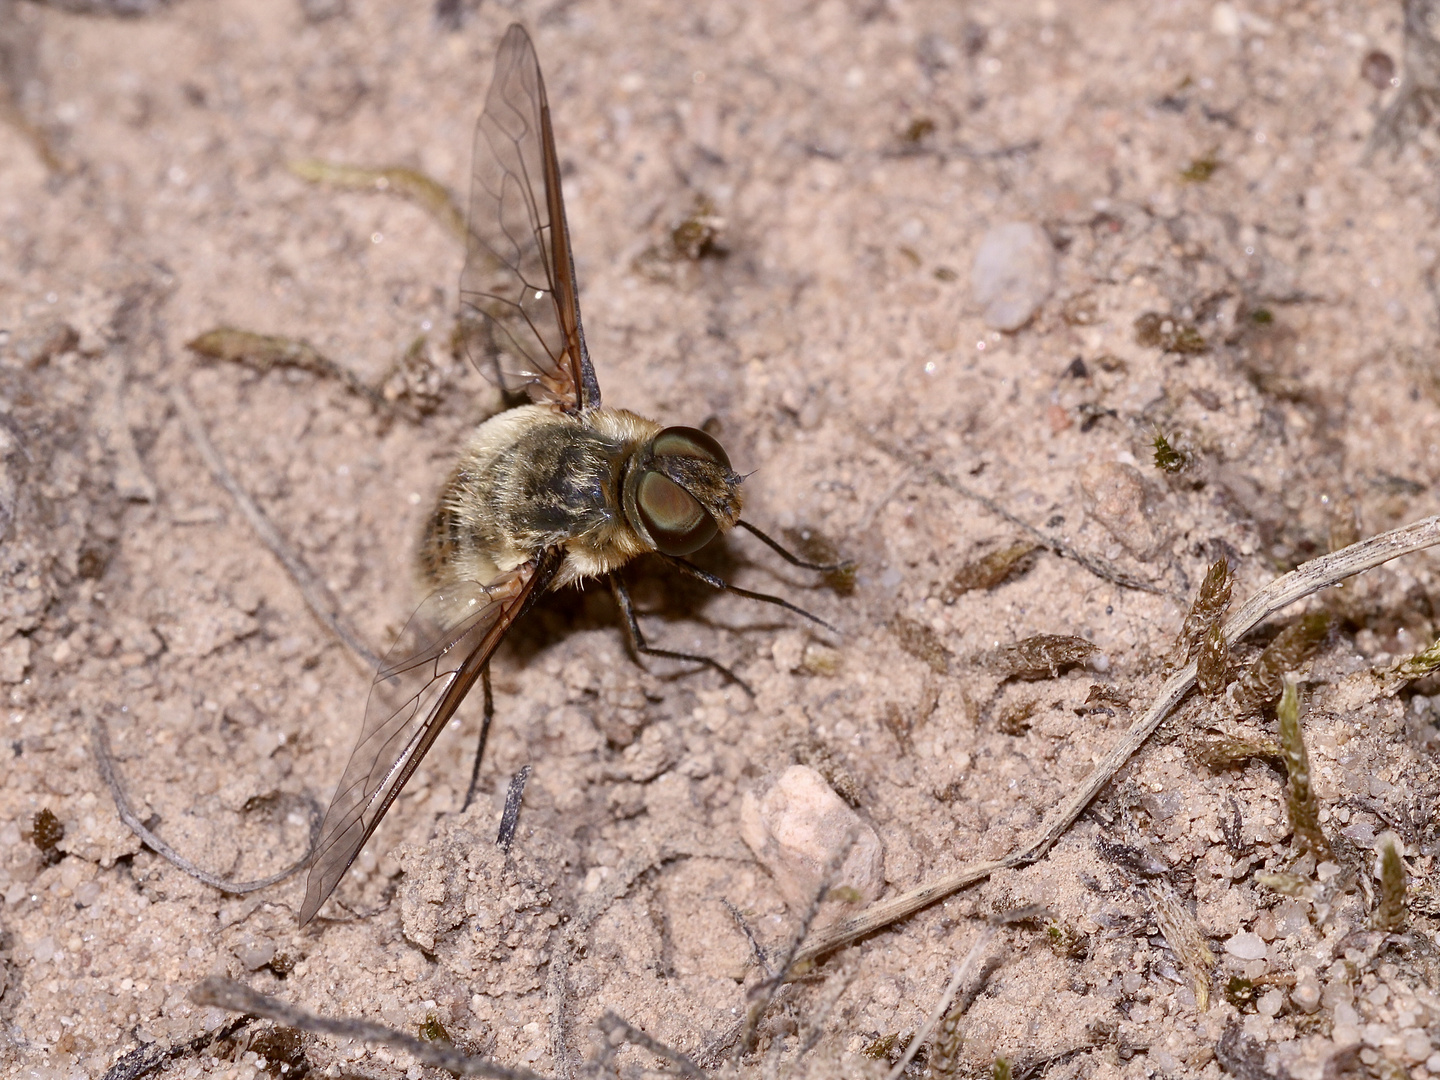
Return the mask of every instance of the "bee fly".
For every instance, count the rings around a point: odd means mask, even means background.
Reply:
[[[498,413],[474,431],[425,526],[416,564],[418,583],[428,595],[378,669],[367,705],[362,731],[327,813],[311,864],[300,922],[307,924],[336,886],[468,692],[481,681],[486,708],[467,804],[469,806],[493,712],[488,663],[510,627],[544,591],[595,577],[608,578],[635,653],[703,663],[744,686],[734,673],[712,659],[647,645],[618,569],[637,556],[653,552],[707,585],[781,606],[818,622],[823,622],[782,599],[737,588],[682,558],[738,524],[796,566],[822,571],[838,569],[804,562],[741,518],[743,484],[717,440],[699,429],[663,426],[626,410],[604,408],[584,339],[549,109],[535,49],[518,23],[503,38],[476,135],[466,262],[460,285],[463,323],[485,331],[472,337],[471,358],[509,393],[527,389],[532,402]]]

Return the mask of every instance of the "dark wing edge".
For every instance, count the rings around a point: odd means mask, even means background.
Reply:
[[[460,283],[462,329],[472,362],[507,391],[527,390],[533,400],[555,404],[569,412],[599,407],[600,393],[585,343],[553,131],[542,75],[532,42],[523,27],[514,23],[504,36],[496,57],[494,75],[476,128],[465,268]]]
[[[469,583],[459,588],[436,591],[419,607],[384,660],[372,685],[361,733],[327,811],[312,859],[299,921],[304,927],[330,896],[476,681],[511,625],[554,578],[560,562],[557,552],[547,552],[536,560],[507,573],[488,586]]]

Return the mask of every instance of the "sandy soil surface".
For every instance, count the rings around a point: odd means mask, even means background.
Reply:
[[[936,2],[462,4],[451,26],[424,4],[382,0],[180,0],[134,20],[0,1],[1,51],[13,105],[0,132],[0,666],[6,763],[0,788],[0,1070],[41,1080],[101,1075],[128,1052],[185,1045],[228,1020],[186,998],[198,979],[220,973],[321,1013],[365,1017],[550,1075],[576,1075],[599,1050],[593,1022],[608,1008],[712,1068],[727,1057],[761,968],[743,925],[772,964],[796,935],[799,913],[741,837],[742,802],[792,764],[810,765],[880,839],[886,897],[1021,844],[1154,696],[1190,599],[1213,559],[1232,560],[1238,598],[1334,543],[1436,513],[1440,459],[1435,142],[1423,137],[1366,161],[1364,147],[1402,60],[1400,4]],[[1284,766],[1260,758],[1213,770],[1196,758],[1204,731],[1275,736],[1274,713],[1243,721],[1192,700],[1151,740],[1043,861],[997,875],[827,958],[784,993],[739,1069],[753,1075],[884,1076],[994,913],[1036,903],[1049,912],[997,934],[997,967],[962,1020],[957,1075],[985,1075],[1002,1055],[1018,1076],[1440,1076],[1440,970],[1435,893],[1439,688],[1433,679],[1363,701],[1341,688],[1434,640],[1440,563],[1422,553],[1304,604],[1337,619],[1300,683],[1314,785],[1338,867],[1320,904],[1263,887],[1257,873],[1317,874],[1291,842]],[[444,736],[317,923],[297,929],[302,879],[239,897],[202,885],[145,848],[120,821],[91,754],[92,723],[103,717],[138,815],[190,860],[238,880],[278,871],[305,851],[309,807],[328,802],[363,714],[370,673],[328,632],[204,464],[169,395],[184,387],[228,465],[375,648],[384,649],[414,606],[408,564],[423,516],[463,437],[500,399],[449,354],[463,246],[422,208],[395,195],[310,184],[286,168],[296,158],[417,169],[460,191],[496,43],[516,18],[532,29],[553,103],[591,352],[608,401],[672,423],[712,422],[746,479],[747,517],[774,533],[820,533],[859,565],[853,594],[825,587],[738,534],[704,558],[744,586],[781,593],[843,628],[837,639],[773,608],[706,592],[643,562],[629,574],[653,642],[716,656],[754,685],[754,699],[711,672],[629,661],[607,591],[557,595],[530,616],[497,658],[497,719],[476,805],[461,815],[479,707]],[[254,1024],[167,1064],[184,1076],[423,1075],[406,1054]],[[379,383],[421,338],[411,366],[442,388],[439,409],[420,419],[380,409],[333,377],[202,361],[184,343],[219,324],[306,340],[365,383]],[[1038,225],[1054,250],[1054,287],[1019,331],[993,330],[972,294],[971,265],[987,231],[1009,221]],[[992,588],[957,588],[956,574],[1025,534],[937,480],[933,468],[1148,587],[1122,585],[1044,549]],[[995,649],[1039,633],[1080,636],[1098,648],[1088,663],[1025,680],[987,663]],[[1413,909],[1400,932],[1373,931],[1375,837],[1389,829],[1403,840]],[[492,846],[508,777],[534,766],[511,857]],[[698,212],[719,221],[718,252],[677,251],[671,232]],[[1214,952],[1198,1001],[1177,924]],[[1157,427],[1190,458],[1175,475],[1152,464]],[[653,1053],[624,1047],[613,1063],[628,1075],[660,1066]],[[1249,660],[1298,610],[1253,634],[1236,659]]]

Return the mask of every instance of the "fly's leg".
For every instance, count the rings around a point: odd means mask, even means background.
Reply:
[[[740,687],[750,696],[754,696],[753,688],[731,670],[710,657],[651,647],[646,642],[640,627],[628,589],[617,572],[609,575],[611,589],[621,613],[631,651],[635,656],[646,655],[696,663],[709,667]]]
[[[477,788],[481,765],[494,712],[494,702],[489,662],[487,661],[481,670],[483,692],[484,714],[471,776],[461,810],[462,814],[468,809],[472,802]]]
[[[782,598],[750,590],[734,585],[715,575],[703,570],[687,560],[672,556],[663,556],[673,567],[713,588],[774,605],[797,614],[838,635],[840,631],[829,623],[808,611]]]

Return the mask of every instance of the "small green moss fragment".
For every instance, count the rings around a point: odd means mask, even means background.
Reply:
[[[1213,626],[1222,624],[1231,602],[1233,587],[1233,577],[1228,561],[1221,557],[1210,565],[1183,624],[1174,649],[1176,664],[1183,664],[1196,655]]]
[[[1283,677],[1286,672],[1299,668],[1322,644],[1330,629],[1330,615],[1323,613],[1312,613],[1284,628],[1236,682],[1231,693],[1231,704],[1239,716],[1257,715],[1278,698],[1283,688]]]
[[[941,1020],[929,1049],[928,1060],[930,1077],[934,1080],[953,1080],[958,1074],[960,1063],[960,1052],[963,1040],[960,1024],[962,1010],[952,1007]]]
[[[911,120],[902,134],[902,141],[909,145],[914,146],[922,142],[936,131],[936,124],[934,120],[925,116],[918,116]]]
[[[1219,736],[1196,743],[1191,750],[1191,759],[1215,772],[1219,772],[1258,758],[1275,761],[1282,760],[1283,752],[1278,742],[1264,737],[1246,738],[1227,736]]]
[[[855,589],[857,567],[854,563],[842,559],[837,545],[822,532],[808,528],[787,528],[782,531],[788,545],[805,561],[819,565],[834,566],[835,569],[824,571],[824,582],[836,595],[847,596],[852,595]]]
[[[1411,681],[1425,677],[1440,669],[1440,636],[1436,641],[1422,651],[1398,663],[1395,668],[1395,673],[1403,679]]]
[[[1377,858],[1375,872],[1380,884],[1380,893],[1376,909],[1372,917],[1372,924],[1376,929],[1388,932],[1397,932],[1403,927],[1408,917],[1406,872],[1402,856],[1402,845],[1399,836],[1392,831],[1387,831],[1376,838],[1375,847]]]
[[[1054,953],[1064,959],[1078,959],[1084,956],[1089,946],[1089,937],[1074,926],[1053,920],[1046,925],[1047,942]]]
[[[288,1027],[276,1027],[256,1033],[247,1046],[263,1061],[262,1069],[274,1080],[295,1080],[309,1075],[312,1069],[305,1057],[302,1033],[296,1029]]]
[[[991,1072],[992,1080],[1012,1080],[1012,1069],[1010,1061],[1003,1057],[997,1057],[994,1061]]]
[[[899,1038],[898,1033],[890,1033],[877,1038],[862,1048],[861,1054],[874,1060],[887,1060],[897,1045]]]
[[[45,807],[36,812],[32,821],[32,841],[41,854],[46,865],[54,865],[62,860],[65,854],[58,850],[58,845],[65,835],[64,825],[49,808]]]
[[[1047,634],[1038,634],[996,649],[988,658],[988,665],[1004,678],[1031,681],[1057,677],[1062,671],[1085,663],[1098,652],[1098,647],[1083,637]]]
[[[1252,311],[1249,316],[1252,323],[1261,326],[1268,326],[1274,323],[1274,316],[1271,310],[1267,308],[1261,307]]]
[[[942,603],[952,604],[961,596],[970,591],[993,589],[1028,568],[1032,561],[1030,557],[1039,547],[1033,542],[1023,541],[1000,548],[962,566],[940,592],[939,597]]]
[[[907,616],[897,614],[891,621],[891,629],[902,649],[909,654],[923,661],[938,674],[946,674],[950,671],[951,653],[931,628]]]
[[[1153,463],[1156,468],[1168,474],[1177,474],[1185,469],[1192,457],[1184,451],[1175,448],[1167,435],[1157,429],[1153,437]]]
[[[1023,736],[1031,727],[1030,721],[1040,703],[1033,700],[1016,702],[1008,702],[1000,709],[996,719],[996,727],[1001,733],[1014,737]]]
[[[464,215],[448,190],[438,182],[417,170],[405,167],[366,168],[313,159],[302,159],[287,163],[292,174],[312,183],[324,183],[343,188],[393,193],[418,205],[451,234],[463,241],[468,235]]]
[[[802,655],[801,666],[803,670],[812,675],[829,677],[839,673],[843,666],[843,657],[839,651],[819,643],[811,642],[806,645]]]
[[[1144,347],[1157,347],[1167,352],[1189,355],[1205,352],[1209,344],[1194,325],[1157,312],[1145,312],[1134,321],[1135,342]]]
[[[1314,883],[1309,877],[1287,872],[1259,873],[1253,876],[1257,884],[1283,895],[1301,898],[1311,898],[1314,892]]]
[[[206,332],[186,343],[186,348],[204,358],[240,364],[262,374],[278,368],[293,368],[338,381],[350,391],[382,407],[388,404],[377,390],[367,385],[353,372],[325,356],[303,339],[261,334],[232,327],[222,326]]]
[[[1298,694],[1293,681],[1286,676],[1283,681],[1283,691],[1277,710],[1279,725],[1279,740],[1283,751],[1288,773],[1287,798],[1287,811],[1297,845],[1303,852],[1312,852],[1317,862],[1333,859],[1332,848],[1319,823],[1319,806],[1311,785],[1308,757],[1299,720]]]
[[[1147,886],[1146,891],[1151,900],[1157,926],[1184,969],[1191,977],[1197,1011],[1208,1011],[1211,976],[1217,961],[1194,917],[1189,910],[1166,885]]]
[[[693,263],[708,258],[722,258],[728,253],[721,242],[721,233],[724,227],[724,220],[718,216],[713,203],[705,196],[699,197],[690,215],[672,230],[671,241],[674,254]]]
[[[1208,631],[1197,654],[1197,685],[1203,695],[1213,700],[1218,699],[1225,691],[1230,652],[1229,645],[1224,633],[1223,623],[1217,621]]]
[[[1225,999],[1234,1007],[1242,1012],[1254,1010],[1257,993],[1253,981],[1237,975],[1232,977],[1227,981],[1224,992]]]
[[[451,1043],[452,1041],[447,1030],[434,1012],[429,1012],[418,1028],[419,1037],[426,1041]]]
[[[447,380],[442,370],[433,362],[427,337],[422,335],[413,340],[405,352],[381,381],[379,392],[387,403],[404,408],[415,421],[437,411],[446,400]]]
[[[289,952],[278,952],[267,966],[277,976],[284,978],[292,973],[297,963],[297,958]]]
[[[1220,166],[1220,163],[1213,154],[1208,154],[1192,160],[1190,164],[1180,172],[1181,178],[1189,183],[1203,183],[1209,180]]]

